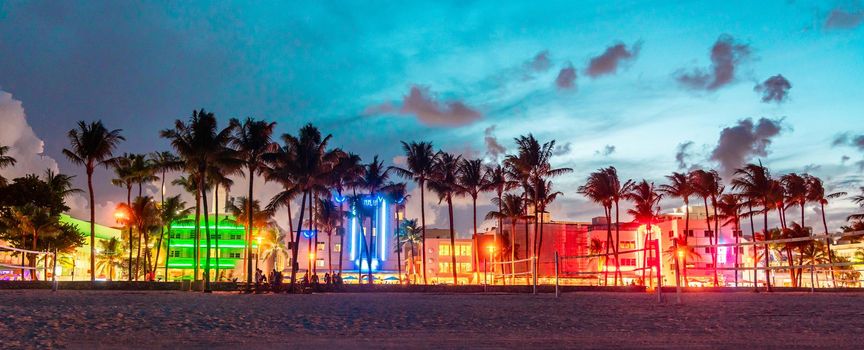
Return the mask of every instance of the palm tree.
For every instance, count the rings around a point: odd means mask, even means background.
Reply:
[[[434,150],[431,142],[411,142],[410,144],[402,141],[402,146],[406,156],[406,168],[394,167],[394,169],[398,175],[414,181],[420,189],[420,194],[422,241],[422,269],[423,283],[427,285],[426,248],[425,197],[426,185],[434,173],[438,155]]]
[[[204,281],[204,293],[211,292],[210,282],[211,240],[209,225],[209,214],[207,209],[207,193],[206,189],[208,170],[212,167],[219,167],[229,164],[234,165],[239,160],[236,152],[228,147],[232,139],[232,134],[236,126],[233,122],[226,129],[218,130],[217,121],[213,113],[209,113],[203,109],[194,112],[188,123],[176,119],[174,129],[166,129],[161,132],[162,137],[170,140],[172,146],[180,157],[185,161],[187,170],[191,173],[198,174],[198,189],[201,194],[206,242],[206,251]],[[196,259],[196,279],[197,277],[197,261]],[[196,220],[196,225],[200,224]]]
[[[314,192],[321,190],[323,180],[329,173],[338,159],[339,153],[327,149],[332,135],[322,136],[319,130],[310,123],[301,128],[297,137],[287,134],[282,135],[284,146],[277,151],[275,171],[282,175],[279,181],[285,189],[272,198],[268,208],[275,208],[286,205],[298,192],[303,194],[297,228],[293,241],[296,248],[299,243],[307,200],[311,203]],[[292,255],[291,290],[295,285],[296,281],[298,249],[292,249]],[[309,220],[310,225],[314,220]]]
[[[750,163],[735,171],[735,177],[731,182],[733,189],[737,190],[741,196],[747,199],[750,206],[757,205],[762,207],[761,213],[763,214],[763,235],[766,239],[768,235],[768,225],[767,216],[770,209],[773,204],[770,198],[770,193],[774,184],[770,172],[764,166]],[[767,244],[763,244],[763,251],[765,268],[766,286],[767,291],[771,291],[770,276],[769,248]],[[754,276],[756,270],[757,250],[754,245]],[[753,235],[754,242],[757,240],[755,231]],[[754,277],[754,287],[756,283],[756,279]]]
[[[106,274],[109,281],[113,280],[115,267],[121,266],[120,264],[122,253],[122,247],[118,239],[113,237],[106,241],[100,241],[100,248],[98,255],[97,269]]]
[[[507,219],[510,223],[510,253],[511,283],[515,283],[515,269],[516,251],[515,242],[516,226],[519,220],[523,219],[527,220],[529,217],[525,215],[525,208],[526,204],[524,196],[510,193],[506,193],[501,199],[493,198],[494,204],[501,208],[497,211],[491,211],[486,215],[486,219],[496,219],[500,221]],[[500,225],[498,230],[501,230]]]
[[[486,167],[484,176],[485,180],[484,191],[495,191],[497,202],[493,202],[493,204],[497,204],[499,214],[502,210],[501,206],[503,194],[518,185],[518,182],[512,180],[507,171],[502,165],[497,164],[495,165]],[[496,247],[498,246],[497,239],[497,232],[503,232],[503,218],[498,218],[496,234],[493,238]],[[512,244],[515,237],[515,233],[511,233],[510,241]]]
[[[723,224],[724,227],[732,226],[734,229],[733,235],[735,240],[735,278],[735,286],[738,287],[738,277],[739,273],[738,269],[740,261],[740,246],[739,246],[741,234],[740,221],[740,212],[743,206],[740,200],[740,195],[732,194],[722,194],[717,205],[720,213],[720,217],[725,220]]]
[[[818,203],[820,206],[820,210],[823,224],[824,234],[828,236],[828,231],[825,208],[830,199],[835,199],[846,195],[846,192],[838,192],[827,194],[821,179],[815,176],[809,176],[806,178],[807,186],[807,201],[813,203]],[[827,256],[829,264],[833,264],[833,254],[830,247],[831,245],[831,238],[826,237],[824,246]],[[832,285],[833,283],[833,266],[829,268],[832,272]]]
[[[188,207],[185,201],[182,200],[180,194],[169,197],[164,200],[160,208],[160,219],[165,229],[161,231],[155,260],[158,262],[163,237],[167,234],[168,239],[166,246],[166,258],[164,270],[165,281],[168,281],[168,266],[170,257],[171,237],[171,233],[174,222],[187,217],[191,214],[193,209]]]
[[[660,191],[670,197],[675,198],[681,198],[684,204],[685,210],[685,225],[683,233],[679,234],[677,242],[683,240],[687,241],[687,236],[689,232],[689,221],[690,217],[689,204],[689,197],[695,193],[688,175],[689,174],[674,172],[670,175],[665,177],[669,180],[669,184],[664,184],[659,186]],[[686,266],[686,261],[678,261],[678,254],[673,252],[673,257],[675,260],[676,275],[681,275],[681,266]]]
[[[529,189],[529,198],[532,198],[535,204],[535,212],[540,213],[539,220],[539,232],[538,239],[535,240],[536,244],[534,248],[534,256],[537,257],[535,264],[539,266],[540,254],[542,250],[543,236],[544,213],[546,213],[546,208],[559,196],[564,193],[553,190],[551,181],[545,181],[541,178],[537,178]]]
[[[0,146],[0,169],[15,165],[17,161],[14,157],[9,156],[5,155],[9,152],[9,146]],[[7,181],[4,177],[0,176],[0,187],[5,186]]]
[[[446,200],[448,207],[450,242],[451,262],[454,285],[458,285],[457,274],[457,269],[455,249],[455,232],[453,218],[454,218],[452,200],[453,196],[464,192],[457,179],[461,156],[456,156],[452,154],[439,151],[434,168],[433,176],[429,180],[428,187],[439,196],[439,203]]]
[[[473,218],[473,224],[472,239],[476,239],[477,234],[477,215],[476,204],[478,195],[487,187],[486,180],[484,176],[482,161],[481,159],[464,159],[458,164],[457,177],[457,181],[463,194],[470,196],[472,200]],[[479,248],[475,246],[474,259],[474,265],[479,267],[480,253]]]
[[[188,175],[179,177],[179,178],[172,181],[172,185],[179,186],[185,191],[193,195],[195,199],[194,215],[193,250],[193,257],[194,275],[197,280],[198,273],[198,265],[200,250],[200,226],[201,204],[201,195],[202,191],[199,190],[199,186],[198,175],[195,173],[189,173]]]
[[[655,187],[653,182],[649,183],[648,181],[643,179],[641,182],[634,184],[623,197],[633,202],[634,207],[628,210],[628,214],[634,217],[635,221],[646,224],[647,229],[647,233],[644,239],[643,247],[648,247],[648,242],[652,240],[652,226],[659,215],[659,202],[663,196]],[[644,284],[645,278],[645,273],[648,267],[647,259],[649,254],[646,251],[643,255],[643,263],[642,278]],[[654,258],[656,258],[658,277],[660,272],[659,256]]]
[[[133,186],[135,182],[135,175],[132,168],[133,154],[124,153],[123,155],[115,158],[112,165],[115,177],[110,181],[114,186],[126,188],[127,198],[126,204],[127,208],[131,208],[131,194]],[[129,282],[133,279],[132,268],[133,241],[132,236],[133,235],[132,228],[128,220],[123,220],[124,211],[120,211],[120,220],[126,224],[129,231],[128,250],[128,268],[130,272],[128,275]]]
[[[149,233],[155,231],[162,223],[160,217],[159,209],[151,197],[146,196],[142,197],[137,197],[130,206],[120,203],[121,209],[131,214],[130,219],[131,224],[138,233],[138,241],[137,254],[135,268],[135,279],[137,280],[140,274],[141,264],[142,246],[144,249],[144,275],[146,276],[149,272],[149,247],[147,246],[149,241]]]
[[[159,190],[160,194],[160,208],[165,207],[165,197],[166,191],[165,184],[167,172],[172,171],[178,171],[182,169],[183,163],[181,159],[169,151],[164,151],[160,152],[153,152],[148,155],[148,160],[154,173],[161,173],[158,178],[161,182]],[[163,237],[165,225],[160,228],[160,243]],[[156,260],[158,263],[158,255],[161,245],[157,247],[157,255]],[[167,282],[167,264],[165,277]]]
[[[85,166],[87,176],[90,212],[90,258],[91,282],[95,282],[95,200],[92,179],[95,168],[100,165],[108,167],[113,159],[113,151],[121,141],[125,140],[120,133],[121,129],[109,130],[99,121],[88,123],[80,120],[77,125],[77,129],[73,129],[68,132],[68,136],[70,143],[70,149],[63,149],[63,153],[72,163]]]
[[[153,163],[143,154],[132,154],[130,157],[130,170],[135,183],[138,187],[138,195],[140,198],[143,194],[143,184],[158,180],[158,178],[155,174],[157,170],[153,167]]]
[[[253,218],[251,226],[246,226],[249,225],[248,221],[242,221],[238,220],[237,224],[242,225],[251,234],[253,239],[256,237],[263,237],[261,231],[268,227],[276,227],[273,218],[276,213],[268,208],[262,210],[259,200],[254,200],[250,202],[248,198],[244,196],[229,199],[225,209],[227,213],[236,218],[247,218],[251,212]],[[253,265],[251,254],[245,254],[243,259],[248,259],[244,264]]]
[[[850,197],[850,200],[857,205],[864,208],[864,187],[859,187],[861,194]],[[848,216],[846,221],[859,221],[864,220],[864,213],[857,213]]]
[[[400,232],[403,230],[403,225],[401,225],[399,211],[405,209],[405,201],[409,196],[407,192],[405,183],[393,183],[386,186],[386,197],[394,206],[394,233],[396,244],[395,251],[397,254],[397,271],[400,284],[402,283],[402,254],[403,250],[402,248],[404,232]],[[404,211],[402,217],[404,221]],[[386,220],[386,218],[382,218],[382,220]]]
[[[723,190],[720,177],[717,171],[713,170],[707,171],[699,169],[691,172],[690,175],[692,185],[695,194],[702,197],[705,208],[707,230],[713,232],[709,238],[709,244],[716,245],[719,240],[719,220],[717,204],[718,198],[722,194]],[[711,247],[711,251],[713,274],[713,281],[715,287],[719,286],[717,267],[717,247]],[[714,212],[714,226],[712,230],[711,217],[708,204],[709,199]]]
[[[357,188],[365,190],[373,200],[379,197],[382,193],[386,194],[394,185],[388,183],[389,177],[389,173],[392,168],[385,167],[376,154],[370,163],[365,165],[362,173],[356,183]],[[367,234],[369,243],[366,253],[369,266],[369,276],[368,280],[369,284],[373,284],[371,265],[372,258],[371,254],[376,248],[373,234],[373,228],[379,223],[375,222],[375,215],[370,215],[370,225]]]
[[[246,170],[249,181],[247,198],[254,202],[253,190],[255,177],[264,173],[268,166],[267,161],[270,156],[279,146],[272,141],[273,131],[276,123],[248,118],[241,123],[238,119],[232,119],[230,123],[236,126],[231,142],[236,148]],[[247,282],[246,287],[247,292],[251,291],[252,277],[252,267],[250,262],[246,267]],[[247,257],[251,260],[251,230],[249,230],[246,237]],[[252,227],[253,214],[251,210],[247,215],[247,227]]]
[[[289,248],[286,244],[286,239],[292,233],[288,232],[283,232],[273,225],[273,229],[269,229],[264,232],[265,237],[262,241],[261,259],[267,260],[273,258],[274,269],[278,270],[276,266],[280,256],[287,256],[289,252]]]
[[[605,247],[606,261],[608,262],[608,256],[611,247],[613,252],[616,269],[613,278],[615,286],[618,282],[619,270],[619,262],[617,258],[617,249],[616,245],[612,243],[611,222],[612,198],[613,188],[611,187],[612,183],[608,178],[608,173],[603,171],[603,168],[589,174],[585,184],[579,187],[577,191],[590,200],[601,205],[604,210],[605,224],[607,232]],[[604,262],[604,285],[608,285],[608,264]]]
[[[210,168],[208,175],[209,182],[208,187],[214,187],[213,193],[214,195],[214,203],[215,217],[214,230],[216,253],[216,280],[220,282],[220,263],[221,253],[219,245],[220,236],[219,231],[220,222],[228,218],[220,219],[219,216],[219,210],[220,206],[219,191],[220,187],[225,189],[228,193],[235,182],[227,176],[226,172],[230,172],[233,174],[237,174],[240,169],[233,169],[226,167]],[[227,204],[228,198],[225,198]]]
[[[785,194],[785,205],[784,210],[796,205],[800,208],[801,222],[801,226],[805,226],[805,205],[807,201],[808,188],[807,187],[807,178],[809,175],[805,174],[801,176],[795,173],[788,173],[790,174],[783,175],[780,180],[783,186]]]
[[[349,187],[356,190],[356,184],[363,171],[360,156],[352,153],[339,152],[338,159],[333,167],[329,184],[336,192],[336,200],[339,204],[339,211],[343,214],[340,218],[339,227],[337,234],[339,237],[339,244],[338,273],[341,275],[343,268],[344,237],[346,232],[345,225],[345,219],[348,215],[347,209],[343,207],[347,203],[345,192]]]

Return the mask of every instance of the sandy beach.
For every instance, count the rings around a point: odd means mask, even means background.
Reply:
[[[287,295],[243,295],[235,293],[200,294],[179,292],[69,291],[20,290],[0,292],[3,314],[0,329],[1,347],[130,348],[507,348],[616,348],[851,348],[859,346],[864,323],[864,294],[753,293],[716,293],[686,294],[682,306],[670,301],[658,305],[655,296],[641,293],[614,293],[590,292],[568,293],[556,300],[552,294],[448,294],[382,293]]]

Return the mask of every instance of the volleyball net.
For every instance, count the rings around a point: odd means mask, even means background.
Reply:
[[[44,262],[42,267],[37,266],[37,264],[32,264],[35,266],[24,265],[23,260],[23,256],[20,265],[8,262],[0,262],[0,268],[15,270],[20,270],[22,281],[25,277],[25,271],[30,273],[32,277],[40,270],[44,270],[46,278],[49,264],[50,263],[52,290],[57,290],[56,269],[56,257],[53,252],[43,251],[37,251],[5,246],[0,246],[0,252],[9,252],[21,254],[30,254],[35,256],[31,257],[31,261],[38,261],[40,256],[41,256]]]

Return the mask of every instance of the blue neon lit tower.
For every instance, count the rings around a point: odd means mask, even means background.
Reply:
[[[391,256],[390,252],[394,246],[393,212],[390,204],[383,196],[364,196],[360,203],[356,203],[350,208],[351,214],[346,232],[346,245],[348,262],[353,266],[353,270],[361,269],[366,272],[370,267],[372,271],[387,271],[396,269],[396,261]],[[372,226],[372,232],[370,232],[370,218]]]

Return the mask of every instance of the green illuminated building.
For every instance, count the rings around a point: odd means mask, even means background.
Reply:
[[[245,245],[245,227],[237,224],[234,217],[225,215],[218,215],[218,226],[216,215],[209,215],[209,226],[211,241],[211,257],[210,266],[214,276],[219,276],[218,280],[229,280],[234,277],[240,277],[243,273]],[[190,216],[172,223],[170,237],[166,237],[168,248],[167,264],[168,272],[168,280],[191,280],[194,269],[195,254],[195,233],[194,216]],[[202,274],[206,264],[206,232],[204,226],[203,214],[200,220],[199,253],[199,269]],[[252,260],[257,259],[258,242],[253,238],[252,247]]]

